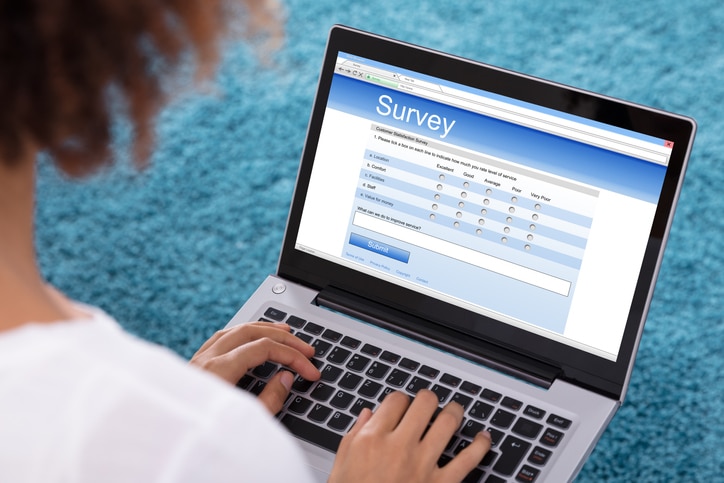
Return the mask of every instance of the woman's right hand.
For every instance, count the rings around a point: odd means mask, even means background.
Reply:
[[[428,429],[428,424],[438,407],[437,395],[428,390],[421,390],[411,403],[408,396],[400,392],[394,392],[388,395],[374,413],[367,409],[363,410],[354,426],[341,442],[329,480],[330,483],[353,482],[447,482],[460,481],[478,465],[490,448],[491,440],[488,431],[480,432],[470,444],[442,468],[438,467],[437,462],[449,441],[461,424],[464,413],[462,406],[453,402],[443,408]]]

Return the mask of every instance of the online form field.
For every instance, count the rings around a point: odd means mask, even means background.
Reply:
[[[357,226],[431,251],[490,271],[561,295],[566,297],[570,294],[571,282],[526,267],[459,245],[382,220],[372,216],[357,212],[354,216],[353,224]]]

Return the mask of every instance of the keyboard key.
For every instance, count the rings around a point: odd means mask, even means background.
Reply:
[[[422,365],[422,366],[418,371],[418,373],[424,376],[428,377],[432,379],[436,378],[439,374],[439,370],[426,365]]]
[[[399,364],[402,368],[412,371],[415,371],[420,366],[419,362],[412,360],[408,358],[402,358],[402,359]]]
[[[343,364],[352,353],[343,347],[334,347],[327,357],[327,360],[335,364]]]
[[[331,329],[326,329],[322,335],[322,338],[333,342],[337,342],[341,339],[342,335],[342,334],[338,332]]]
[[[472,398],[468,396],[458,392],[459,393],[455,393],[452,399],[454,401],[461,405],[466,410],[472,401]]]
[[[504,479],[491,474],[485,481],[485,483],[506,483],[506,480]]]
[[[376,404],[362,398],[358,398],[355,402],[350,411],[353,415],[358,416],[364,408],[368,408],[372,410],[376,407]]]
[[[293,389],[297,392],[304,393],[309,390],[309,389],[314,383],[313,381],[309,381],[302,378],[298,376],[292,386]]]
[[[393,388],[385,386],[382,391],[380,397],[379,395],[378,402],[382,403],[381,402],[386,398],[386,396],[395,391]]]
[[[463,425],[461,430],[461,434],[472,439],[480,432],[484,429],[484,425],[473,420],[469,418]]]
[[[285,312],[272,307],[270,307],[265,311],[264,316],[267,317],[276,321],[280,321],[284,319],[287,315],[287,313]]]
[[[328,423],[328,427],[329,427],[338,431],[344,431],[349,426],[353,419],[351,416],[342,413],[338,411],[331,418]]]
[[[484,475],[484,471],[479,468],[474,468],[462,481],[462,483],[476,483],[480,482]]]
[[[333,386],[320,382],[312,391],[309,396],[318,401],[327,401],[332,395],[335,391],[337,389]]]
[[[487,430],[489,433],[491,437],[491,446],[494,447],[498,445],[504,436],[505,434],[504,432],[488,426]]]
[[[356,374],[350,372],[346,372],[338,384],[342,388],[349,390],[354,390],[359,384],[362,380],[362,377]]]
[[[288,410],[294,412],[298,414],[303,414],[312,406],[312,401],[301,396],[296,396],[288,406]]]
[[[405,385],[411,374],[396,368],[394,368],[386,380],[386,383],[392,386],[399,388]]]
[[[395,364],[400,360],[400,356],[399,355],[386,350],[380,354],[380,359],[391,364]]]
[[[335,382],[340,376],[343,372],[342,368],[327,364],[321,372],[321,379],[328,382]]]
[[[374,362],[369,368],[366,372],[366,376],[377,379],[382,379],[387,373],[390,369],[390,366],[385,364],[381,362]]]
[[[540,419],[545,416],[546,412],[543,410],[539,408],[535,407],[531,405],[529,405],[524,409],[524,414],[532,417],[536,419]]]
[[[325,341],[321,339],[317,339],[311,344],[315,349],[315,357],[320,358],[324,358],[327,353],[332,347],[330,343]]]
[[[516,481],[523,483],[533,483],[539,474],[540,470],[527,465],[524,465],[521,469],[516,476]]]
[[[492,451],[488,451],[481,461],[478,466],[487,467],[491,466],[495,461],[498,455],[498,453],[494,451],[490,450]]]
[[[498,393],[498,392],[485,388],[481,394],[481,398],[485,399],[491,402],[497,402],[501,399],[502,395],[502,394]]]
[[[446,373],[439,379],[442,383],[453,387],[457,387],[461,382],[460,378],[447,373]]]
[[[308,344],[313,340],[312,336],[308,334],[300,332],[293,334],[301,340]]]
[[[499,447],[501,454],[493,468],[498,473],[508,476],[512,475],[524,457],[531,445],[528,443],[514,436],[507,436],[503,442]]]
[[[555,430],[551,428],[546,428],[544,433],[540,440],[541,443],[547,446],[554,447],[558,445],[563,436],[562,432]]]
[[[322,327],[322,326],[312,322],[308,322],[303,328],[304,331],[314,335],[319,335],[324,331],[324,327]]]
[[[251,384],[254,380],[254,379],[251,375],[247,374],[246,374],[237,382],[236,386],[242,389],[247,389]]]
[[[521,436],[528,438],[536,438],[542,429],[543,427],[542,425],[526,418],[522,417],[517,420],[512,429],[513,432]]]
[[[471,441],[462,438],[455,448],[456,449],[452,452],[456,455],[460,453],[461,451],[471,444]]]
[[[309,411],[308,418],[314,422],[323,423],[327,419],[332,412],[332,409],[321,404],[315,404],[310,412]]]
[[[478,394],[481,390],[481,386],[475,384],[468,381],[464,381],[460,387],[461,391],[463,391],[474,396]]]
[[[366,344],[362,347],[361,352],[368,355],[369,355],[373,357],[377,357],[381,352],[382,351],[380,348],[370,344]]]
[[[342,435],[316,425],[292,415],[287,414],[282,417],[281,422],[292,433],[303,440],[332,452],[336,452],[342,439]]]
[[[438,384],[434,384],[431,390],[437,395],[440,404],[444,404],[447,399],[453,390],[445,387]]]
[[[383,386],[379,383],[369,380],[365,380],[365,381],[360,388],[358,393],[363,396],[372,399],[377,396],[377,395]]]
[[[571,420],[558,416],[552,413],[548,418],[546,422],[549,424],[556,426],[560,428],[565,429],[569,428],[571,424]]]
[[[552,453],[551,451],[543,448],[537,445],[532,451],[528,458],[528,462],[541,466],[545,465]]]
[[[493,409],[493,406],[488,404],[481,401],[476,401],[473,406],[468,413],[470,417],[477,419],[482,421],[488,419]]]
[[[407,386],[406,389],[408,392],[414,395],[422,389],[426,389],[430,385],[430,381],[419,377],[415,376]]]
[[[341,391],[337,391],[330,401],[330,405],[338,409],[346,409],[352,402],[354,400],[355,396],[349,393],[339,390]]]
[[[508,397],[504,397],[500,404],[505,407],[515,411],[519,410],[522,406],[524,404],[520,401],[513,398]]]
[[[267,378],[278,369],[278,365],[268,361],[263,364],[256,367],[252,372],[255,376],[266,379]]]
[[[352,349],[356,349],[359,345],[362,342],[354,338],[347,336],[346,336],[341,340],[340,344],[348,348]]]
[[[266,385],[266,382],[262,380],[257,380],[249,390],[251,393],[258,396],[263,390]]]
[[[305,325],[307,321],[297,316],[292,315],[287,319],[286,323],[292,327],[295,328],[300,329]]]
[[[498,409],[491,419],[490,423],[500,428],[508,428],[511,424],[515,418],[514,414],[501,409]]]
[[[350,359],[346,366],[349,369],[353,371],[360,372],[364,371],[367,366],[371,360],[367,357],[361,355],[355,354]]]

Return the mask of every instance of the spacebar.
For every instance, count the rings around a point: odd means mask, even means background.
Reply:
[[[330,451],[336,453],[343,436],[318,426],[289,414],[282,416],[281,422],[285,426],[296,436],[303,440],[321,447]]]

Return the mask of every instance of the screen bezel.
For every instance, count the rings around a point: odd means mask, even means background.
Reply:
[[[619,399],[623,396],[650,302],[683,177],[695,130],[695,123],[691,119],[461,58],[342,26],[336,26],[331,29],[310,121],[278,267],[278,275],[318,289],[334,287],[459,332],[472,334],[485,341],[559,368],[563,378]],[[295,249],[303,205],[313,165],[337,57],[339,51],[434,76],[494,93],[671,141],[674,145],[632,303],[616,362],[611,361],[481,315],[375,278]]]

